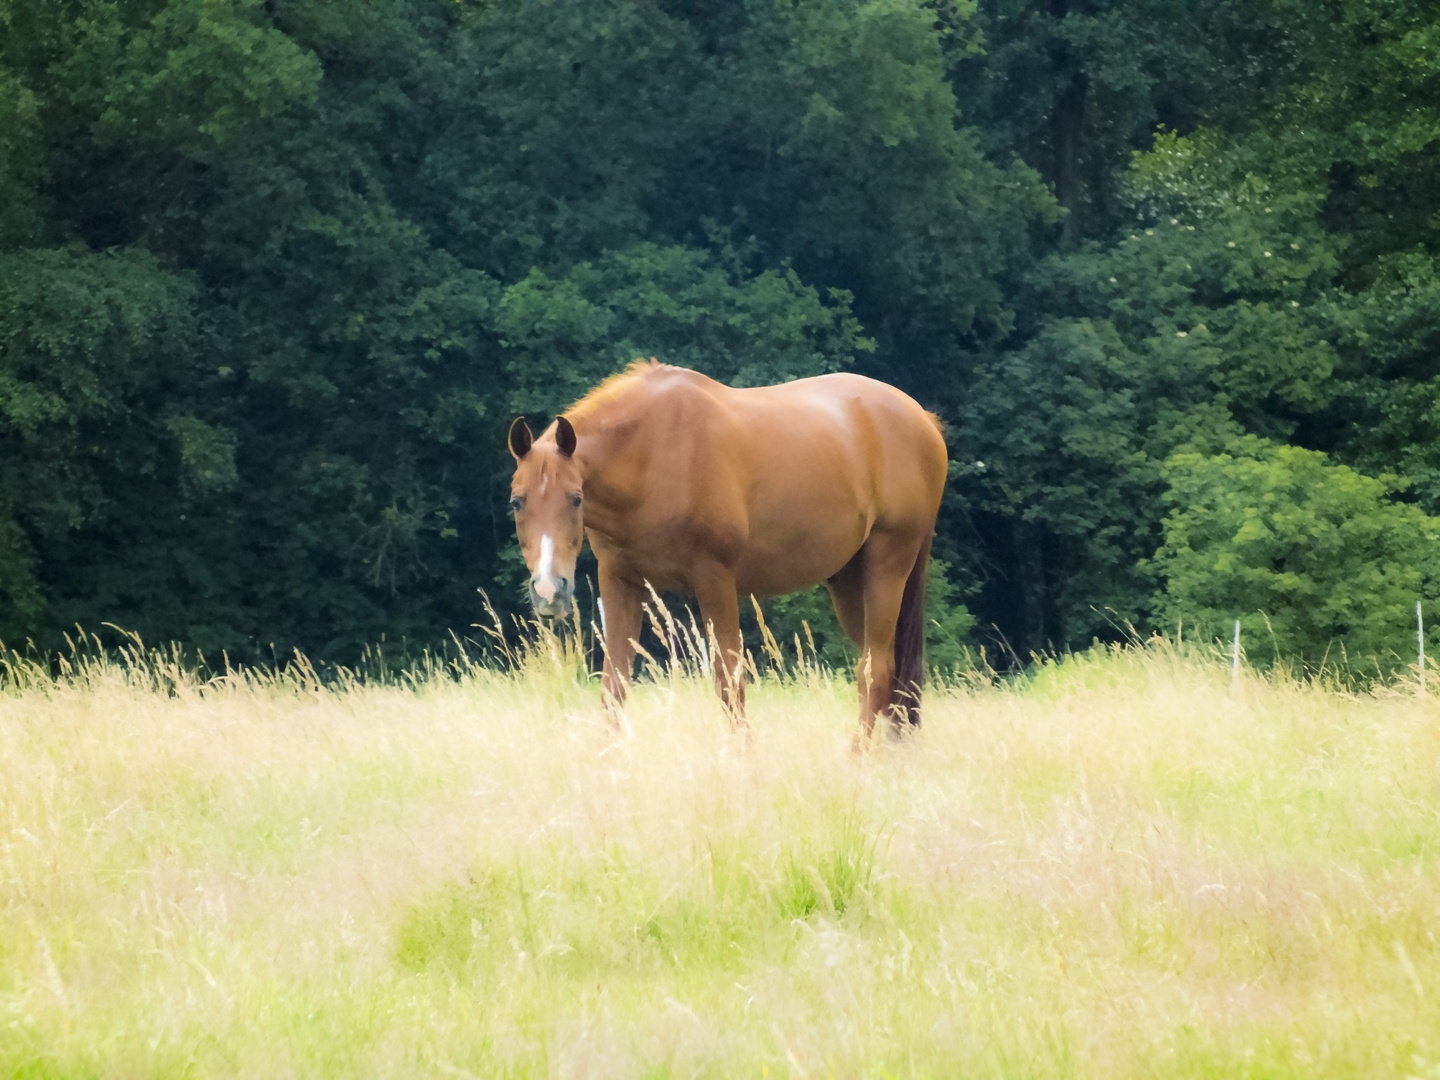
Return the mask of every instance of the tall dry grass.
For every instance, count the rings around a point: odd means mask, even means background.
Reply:
[[[638,686],[621,735],[601,722],[597,692],[562,649],[533,651],[512,675],[468,665],[376,686],[351,678],[325,685],[304,668],[199,679],[172,657],[79,662],[58,677],[12,662],[0,705],[0,1074],[34,1077],[251,1076],[1440,1076],[1440,771],[1440,708],[1404,687],[1359,694],[1248,672],[1236,690],[1222,664],[1155,644],[1046,663],[1026,679],[932,691],[919,737],[852,756],[853,688],[808,666],[752,687],[749,736],[732,734],[704,679],[682,674]]]

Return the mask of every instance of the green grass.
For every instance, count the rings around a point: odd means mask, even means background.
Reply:
[[[31,1077],[263,1076],[1440,1077],[1440,768],[1440,707],[1403,686],[1362,694],[1250,673],[1235,690],[1221,665],[1159,645],[1050,663],[1021,682],[931,691],[919,738],[851,755],[852,688],[810,669],[752,687],[750,733],[731,734],[705,682],[680,676],[638,686],[620,735],[601,722],[597,694],[562,656],[534,655],[518,676],[473,669],[386,685],[322,687],[301,675],[197,680],[160,663],[83,664],[58,681],[31,672],[0,694],[0,1075]]]

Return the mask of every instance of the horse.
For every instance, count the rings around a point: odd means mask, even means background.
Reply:
[[[856,374],[836,373],[766,387],[732,388],[694,371],[651,361],[640,361],[602,383],[565,411],[537,439],[522,415],[510,424],[507,443],[515,462],[510,501],[534,610],[541,618],[566,618],[573,604],[576,559],[587,537],[597,561],[605,650],[601,697],[612,719],[625,701],[649,590],[684,592],[695,596],[711,644],[718,695],[735,722],[744,723],[744,661],[739,614],[740,595],[768,598],[825,583],[840,625],[861,650],[856,672],[860,699],[859,741],[869,739],[877,717],[888,717],[899,731],[918,725],[923,660],[925,575],[949,462],[939,419],[895,387]]]

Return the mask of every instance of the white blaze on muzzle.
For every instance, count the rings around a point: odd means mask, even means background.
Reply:
[[[536,574],[536,580],[533,587],[537,596],[547,603],[553,602],[556,594],[556,588],[553,578],[553,567],[554,544],[550,535],[542,535],[540,546],[540,556]]]

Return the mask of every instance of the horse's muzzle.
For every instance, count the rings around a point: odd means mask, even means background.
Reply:
[[[536,615],[544,619],[567,618],[571,612],[573,591],[573,580],[569,578],[552,578],[553,596],[548,599],[542,597],[536,588],[538,583],[536,576],[532,576],[529,587],[530,600]]]

